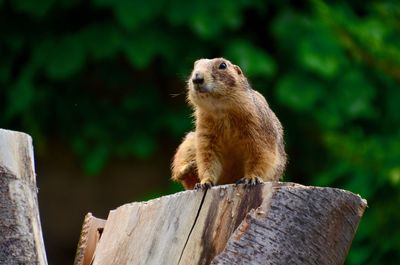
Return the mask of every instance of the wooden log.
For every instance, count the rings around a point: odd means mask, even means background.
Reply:
[[[101,236],[106,220],[94,217],[90,212],[85,217],[81,232],[80,239],[78,244],[77,251],[75,258],[74,265],[90,265],[92,261],[97,244]]]
[[[283,187],[275,186],[270,199],[264,200],[260,207],[250,212],[237,230],[232,235],[224,251],[213,260],[212,264],[294,264],[344,264],[348,252],[360,219],[366,207],[366,201],[351,193],[337,189],[309,187],[288,185]]]
[[[104,227],[103,234],[96,248],[93,261],[93,265],[112,264],[283,264],[343,264],[367,202],[356,195],[339,189],[310,187],[289,183],[265,183],[251,188],[232,185],[218,186],[204,192],[198,191],[187,191],[145,202],[127,204],[111,211]]]
[[[36,184],[33,154],[32,139],[28,134],[0,129],[0,264],[47,264],[40,222],[37,195],[38,191]]]
[[[161,198],[142,203],[135,203],[124,205],[110,212],[104,228],[103,234],[95,251],[94,265],[101,264],[177,264],[184,248],[189,234],[195,221],[204,196],[202,192],[188,191],[186,192]]]

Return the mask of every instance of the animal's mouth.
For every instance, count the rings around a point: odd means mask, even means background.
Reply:
[[[209,93],[210,91],[210,90],[206,85],[202,84],[194,84],[194,86],[193,86],[195,91],[201,93]]]

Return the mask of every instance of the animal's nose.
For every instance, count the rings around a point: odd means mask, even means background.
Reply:
[[[192,79],[192,82],[195,84],[203,84],[204,82],[204,78],[203,74],[202,74],[198,72],[197,72]]]

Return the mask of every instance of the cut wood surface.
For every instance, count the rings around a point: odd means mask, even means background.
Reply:
[[[311,187],[290,183],[272,183],[268,182],[251,188],[232,185],[217,186],[204,192],[198,191],[185,191],[146,202],[126,204],[110,212],[104,227],[103,233],[97,245],[93,259],[93,265],[128,264],[171,264],[175,265],[206,264],[343,264],[367,202],[356,195],[340,189]]]
[[[39,215],[37,195],[38,190],[36,186],[32,141],[29,135],[22,133],[0,129],[0,264],[5,264],[9,265],[14,264],[47,264],[41,228]]]

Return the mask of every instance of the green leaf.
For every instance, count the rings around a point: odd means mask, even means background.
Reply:
[[[87,153],[84,159],[84,168],[86,173],[91,176],[96,175],[103,169],[105,165],[109,155],[109,149],[104,145],[98,145],[97,147]]]
[[[327,78],[332,78],[337,75],[339,70],[343,63],[344,59],[342,59],[343,53],[341,50],[340,45],[335,37],[325,30],[319,27],[314,27],[308,35],[308,36],[302,38],[297,46],[298,46],[298,55],[300,63],[304,65],[305,69],[307,69]]]
[[[369,258],[371,254],[369,249],[368,247],[364,245],[365,246],[352,246],[351,250],[348,255],[346,259],[346,264],[362,265],[368,263],[368,258]],[[364,219],[366,218],[363,218],[364,222],[365,221]]]
[[[389,173],[389,178],[392,184],[392,185],[396,186],[400,186],[400,166],[398,167],[392,168]]]
[[[287,106],[296,111],[302,112],[309,111],[313,110],[317,102],[324,94],[324,90],[322,86],[317,82],[310,79],[292,74],[284,77],[278,82],[276,89],[276,95],[278,100],[283,104]]]
[[[375,177],[361,170],[357,172],[353,172],[352,178],[350,178],[344,186],[344,188],[360,195],[365,198],[371,198],[372,194],[374,191],[373,187],[374,183],[371,179]]]
[[[30,74],[27,75],[23,74],[22,76],[9,91],[8,98],[7,102],[8,102],[5,115],[5,119],[8,120],[15,118],[16,116],[25,112],[29,110],[35,100],[35,93],[32,81]]]
[[[149,156],[153,154],[156,149],[157,146],[154,138],[148,135],[144,134],[137,134],[133,140],[131,146],[132,153],[136,156],[142,159],[148,158]]]
[[[155,30],[153,31],[145,32],[140,34],[136,36],[132,36],[125,41],[124,46],[124,50],[128,58],[132,65],[140,69],[145,69],[156,55],[165,54],[168,50],[168,40],[166,36],[161,32]]]
[[[194,14],[195,10],[199,8],[200,2],[196,1],[192,2],[191,1],[179,0],[171,0],[167,6],[166,5],[166,10],[165,15],[168,19],[170,23],[171,23],[175,26],[181,25],[186,23],[189,22],[190,17]]]
[[[336,88],[336,97],[335,97],[343,110],[344,115],[349,119],[353,119],[365,117],[371,117],[375,116],[376,111],[372,108],[372,101],[375,96],[375,90],[367,81],[368,77],[362,75],[358,72],[354,70],[348,70],[350,71],[345,71],[338,81]]]
[[[85,55],[84,48],[78,37],[71,36],[67,36],[63,38],[56,41],[50,40],[45,40],[35,47],[34,54],[34,59],[37,64],[42,66],[46,72],[48,77],[52,79],[64,79],[69,77],[77,73],[83,66],[85,62]]]
[[[221,0],[220,3],[222,12],[220,13],[222,21],[224,21],[224,23],[227,27],[232,28],[238,28],[241,26],[242,22],[242,16],[244,12],[242,12],[242,9],[249,4],[251,4],[250,2],[244,1],[241,4],[238,0],[236,4],[232,4],[232,0]]]
[[[340,65],[337,59],[334,55],[327,54],[322,51],[315,50],[312,46],[307,43],[303,43],[300,48],[300,60],[307,68],[316,72],[326,77],[332,77],[336,75]]]
[[[118,28],[111,24],[93,24],[84,29],[80,32],[79,36],[87,51],[93,58],[98,59],[110,58],[114,56],[122,47],[124,39],[123,35]]]
[[[201,37],[205,39],[209,39],[215,36],[216,36],[217,33],[221,31],[223,27],[222,27],[220,19],[210,20],[208,15],[203,13],[195,13],[191,18],[191,24],[190,24],[194,32]]]
[[[276,40],[277,44],[277,48],[283,51],[284,55],[287,56],[297,52],[297,47],[298,41],[304,38],[307,33],[307,29],[311,23],[310,18],[298,13],[294,12],[294,10],[288,9],[284,9],[275,17],[272,23],[272,32]],[[290,60],[291,57],[287,58],[284,58]]]
[[[214,38],[218,38],[218,34],[221,34],[225,30],[238,28],[242,22],[242,14],[241,9],[249,3],[234,2],[234,4],[230,1],[222,0],[224,1],[211,1],[193,2],[178,0],[173,0],[167,7],[167,16],[170,22],[175,25],[189,25],[194,33],[201,38],[210,40]],[[213,16],[210,20],[210,15]]]
[[[237,40],[235,41],[231,41],[228,46],[225,53],[227,57],[231,59],[234,63],[240,66],[246,75],[251,76],[261,76],[270,77],[275,74],[276,70],[276,66],[274,61],[268,54],[267,52],[255,46],[249,42],[242,40]]]
[[[315,111],[313,114],[314,118],[318,121],[320,127],[324,129],[329,129],[331,130],[336,129],[340,127],[344,124],[344,118],[337,103],[333,101],[327,101],[317,109]]]
[[[142,24],[154,18],[161,12],[164,5],[164,1],[150,0],[145,1],[135,0],[118,0],[115,4],[114,9],[115,15],[119,22],[125,29],[130,30],[136,30]]]

